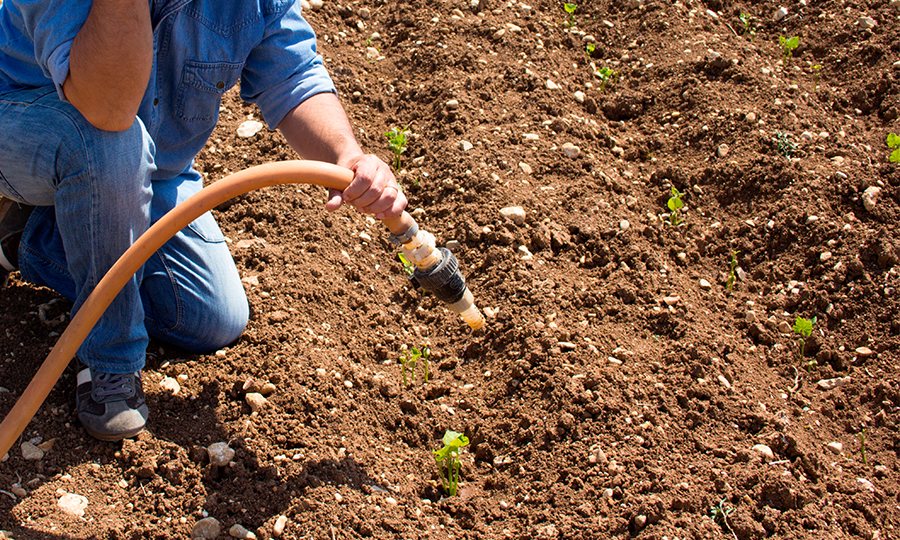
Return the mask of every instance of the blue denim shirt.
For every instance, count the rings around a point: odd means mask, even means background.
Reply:
[[[156,145],[157,177],[172,177],[187,169],[210,135],[216,123],[222,95],[239,80],[242,100],[257,103],[267,124],[273,129],[297,105],[314,94],[336,91],[317,51],[315,33],[301,15],[298,0],[148,0],[151,4],[155,57],[151,78],[138,113]],[[0,12],[0,94],[22,88],[54,85],[63,100],[62,85],[68,75],[70,49],[74,38],[86,19],[92,3],[88,0],[4,0]]]

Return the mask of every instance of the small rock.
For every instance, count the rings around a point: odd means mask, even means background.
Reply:
[[[241,539],[252,540],[257,538],[256,534],[248,530],[240,524],[234,524],[229,530],[229,535],[235,538]]]
[[[84,496],[72,493],[66,493],[58,500],[57,505],[62,512],[69,515],[77,517],[82,517],[88,504],[88,499]]]
[[[366,47],[366,60],[370,62],[377,60],[380,54],[377,48],[373,47]]]
[[[533,259],[533,255],[527,247],[523,245],[519,245],[517,249],[517,253],[520,259],[524,260],[528,260]]]
[[[748,123],[756,123],[757,119],[757,115],[753,112],[750,112],[746,114],[745,119]]]
[[[445,247],[452,252],[457,252],[459,251],[461,246],[458,240],[450,240],[446,242]]]
[[[874,493],[875,489],[874,485],[868,480],[863,478],[857,478],[857,482],[861,488]]]
[[[670,296],[668,296],[663,299],[664,303],[669,306],[672,306],[676,304],[680,301],[680,296],[674,295]]]
[[[533,171],[531,166],[526,163],[522,162],[521,161],[518,165],[520,169],[523,173],[527,175],[531,175]]]
[[[159,382],[160,386],[163,390],[168,392],[173,395],[178,394],[181,388],[180,385],[176,379],[166,376]]]
[[[722,144],[718,146],[717,151],[717,157],[722,158],[726,157],[729,151],[729,148],[727,144]]]
[[[644,514],[639,514],[634,517],[634,525],[636,530],[642,530],[646,526],[647,522],[647,516],[643,515]]]
[[[882,465],[877,465],[874,469],[875,475],[880,478],[883,478],[887,476],[889,472],[889,470],[886,466]]]
[[[860,28],[861,27],[864,29],[871,29],[877,26],[877,21],[869,16],[864,16],[859,19]]]
[[[579,147],[567,142],[563,144],[561,148],[566,156],[571,159],[577,158],[580,155],[581,151]]]
[[[622,231],[626,231],[630,228],[630,224],[628,220],[621,220],[619,224],[619,227]]]
[[[607,488],[601,493],[601,497],[605,499],[612,499],[614,493],[613,489],[609,488]]]
[[[792,332],[792,326],[786,321],[780,321],[777,325],[777,329],[780,333],[784,334],[788,334]]]
[[[550,90],[556,90],[560,88],[558,84],[553,81],[548,79],[545,84],[547,89]]]
[[[872,212],[876,206],[881,192],[881,188],[876,186],[869,186],[864,192],[862,196],[863,203],[866,210]]]
[[[283,535],[288,519],[285,515],[279,515],[273,527],[273,536],[279,538]]]
[[[211,444],[207,449],[211,465],[222,467],[226,465],[233,459],[235,452],[227,443],[223,442]]]
[[[712,287],[711,283],[706,280],[701,278],[699,281],[699,285],[701,289],[708,290],[710,290]]]
[[[242,123],[237,129],[237,135],[242,138],[248,138],[253,136],[259,132],[262,129],[263,125],[262,123],[254,120],[249,120]]]
[[[14,483],[11,487],[11,492],[12,490],[13,494],[20,498],[23,498],[27,496],[27,491],[23,488],[17,483]]]
[[[769,446],[762,444],[757,444],[752,447],[751,450],[759,454],[765,458],[769,460],[774,460],[775,456],[772,450]]]
[[[221,531],[221,525],[218,520],[212,517],[206,517],[196,522],[193,527],[191,533],[191,539],[214,539],[218,537]]]
[[[460,143],[460,147],[462,151],[466,152],[472,149],[474,145],[470,142],[465,140],[461,140]]]
[[[867,358],[872,356],[876,353],[868,347],[862,346],[864,347],[859,347],[855,349],[855,353],[862,358]]]
[[[245,401],[250,407],[253,412],[258,412],[264,408],[267,403],[266,398],[261,394],[252,392],[245,395]]]
[[[774,21],[778,22],[785,18],[786,17],[788,13],[788,9],[785,7],[781,7],[774,13],[773,17]]]
[[[520,226],[525,223],[526,215],[525,211],[522,207],[518,206],[513,206],[511,207],[506,207],[501,209],[500,212],[501,215],[511,220],[515,224]]]
[[[21,449],[22,455],[25,460],[41,460],[44,456],[44,451],[32,443],[28,441],[24,441],[21,445]]]
[[[833,255],[831,251],[827,251],[822,253],[821,253],[819,257],[820,258],[820,262],[826,262],[831,259]]]
[[[732,387],[731,383],[729,382],[727,378],[722,375],[717,375],[717,379],[722,386],[730,390]]]
[[[574,99],[578,102],[580,103],[584,103],[586,97],[583,91],[575,91],[573,95]]]
[[[842,378],[823,379],[818,381],[817,386],[820,390],[831,390],[838,387],[842,386],[851,381],[850,377],[840,377]]]
[[[386,497],[385,499],[385,503],[392,506],[397,506],[398,502],[395,498],[391,497]]]
[[[838,442],[830,442],[825,446],[828,450],[835,454],[839,454],[843,451],[843,447],[842,443]]]
[[[459,104],[458,100],[454,99],[450,99],[452,100],[448,100],[445,104],[445,107],[449,110],[454,111],[458,109],[459,108]]]
[[[307,0],[311,9],[314,11],[316,11],[320,9],[324,6],[324,0]]]

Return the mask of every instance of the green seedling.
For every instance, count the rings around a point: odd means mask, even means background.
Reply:
[[[755,37],[755,29],[752,24],[752,19],[751,15],[746,13],[739,14],[739,18],[743,25],[743,31],[742,36],[747,38],[752,41]]]
[[[619,75],[619,72],[608,67],[605,66],[595,71],[595,75],[601,80],[600,91],[603,92],[608,84],[613,87],[617,83]]]
[[[798,316],[795,320],[793,327],[793,331],[799,335],[798,342],[800,350],[800,357],[802,363],[805,359],[805,345],[807,340],[811,335],[817,320],[815,316],[808,320]],[[813,371],[817,366],[815,359],[812,359],[803,366],[808,370],[806,371]]]
[[[577,8],[577,4],[571,3],[564,3],[563,5],[564,9],[569,16],[569,20],[565,23],[567,27],[571,27],[575,26],[575,19],[574,14]]]
[[[738,261],[736,255],[741,251],[732,250],[732,259],[731,257],[729,276],[726,282],[726,286],[729,293],[732,291],[736,278],[735,270],[738,264]]]
[[[670,211],[670,225],[675,226],[679,226],[683,224],[683,218],[679,217],[678,211],[682,209],[684,205],[681,199],[682,193],[677,190],[673,185],[671,189],[672,196],[667,200],[667,205]]]
[[[856,434],[860,444],[860,452],[862,460],[864,466],[867,466],[866,449],[865,443],[866,441],[866,428],[867,427],[863,426],[860,433]]]
[[[421,358],[424,362],[425,371],[424,378],[425,383],[429,382],[429,365],[428,360],[430,352],[428,344],[423,344],[421,350],[415,347],[405,352],[400,356],[399,361],[402,366],[402,375],[403,385],[406,386],[410,383],[415,381],[415,373],[417,362]],[[411,380],[407,383],[407,369],[408,367],[411,375]]]
[[[590,62],[591,56],[594,52],[596,49],[596,47],[594,43],[588,43],[586,46],[586,50],[587,60],[589,64]]]
[[[794,154],[798,149],[796,143],[789,138],[789,135],[780,131],[775,131],[776,139],[775,141],[778,152],[788,159],[792,158]]]
[[[398,257],[402,264],[404,269],[405,273],[410,276],[414,274],[415,268],[415,264],[408,261],[402,253],[398,253]]]
[[[788,60],[793,54],[793,50],[797,48],[800,42],[798,35],[790,38],[786,38],[783,36],[779,36],[779,42],[782,48],[783,54],[783,62],[786,64]]]
[[[715,523],[727,530],[736,538],[738,538],[731,528],[728,522],[728,518],[735,510],[733,507],[725,505],[725,500],[723,499],[718,504],[711,507],[710,510],[710,517]]]
[[[888,160],[892,163],[900,163],[900,136],[893,133],[889,133],[886,138],[886,142],[889,148],[893,148],[894,149],[891,153]]]
[[[818,90],[817,89],[819,81],[820,71],[822,66],[818,64],[811,66],[814,71],[814,92]]]
[[[394,170],[400,170],[401,156],[406,150],[408,139],[411,132],[407,128],[401,129],[394,127],[392,129],[384,134],[388,139],[390,148],[394,155]]]
[[[438,471],[444,491],[448,496],[456,496],[460,477],[460,470],[461,466],[459,456],[461,448],[469,444],[469,440],[464,434],[449,430],[445,432],[442,441],[444,445],[442,449],[432,451],[438,468]]]

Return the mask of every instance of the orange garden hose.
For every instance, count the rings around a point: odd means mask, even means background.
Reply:
[[[156,222],[128,249],[101,280],[76,314],[12,409],[0,424],[0,457],[6,454],[34,416],[90,331],[125,284],[153,253],[178,232],[207,211],[236,196],[254,190],[279,184],[296,183],[313,184],[343,191],[353,179],[353,172],[337,165],[313,161],[285,161],[255,166],[233,174],[205,188],[179,205]],[[466,290],[466,297],[450,307],[462,315],[473,329],[483,327],[483,319],[471,299],[471,294]],[[400,217],[383,219],[384,224],[394,235],[401,236],[418,227],[410,215],[404,211]],[[417,244],[409,249],[422,247]]]

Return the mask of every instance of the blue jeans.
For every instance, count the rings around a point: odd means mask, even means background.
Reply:
[[[139,118],[126,132],[106,132],[91,126],[73,106],[60,100],[53,86],[20,90],[0,96],[0,194],[37,208],[28,220],[19,249],[19,269],[24,279],[51,288],[72,301],[75,314],[103,276],[129,246],[161,216],[202,188],[202,178],[191,168],[174,178],[155,178],[155,145]],[[211,213],[206,213],[173,237],[153,255],[118,294],[78,350],[77,357],[94,370],[111,373],[138,372],[144,365],[149,335],[192,352],[215,350],[236,340],[247,324],[249,309],[243,286],[224,238]]]

